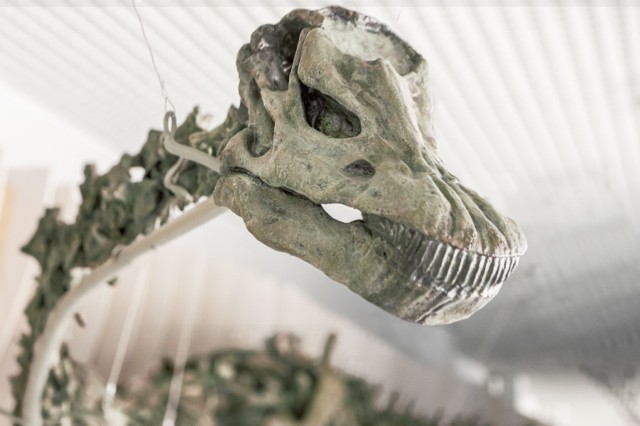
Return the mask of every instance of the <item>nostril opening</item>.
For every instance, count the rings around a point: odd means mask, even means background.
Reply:
[[[245,146],[250,155],[254,157],[259,157],[263,155],[269,151],[270,147],[260,143],[258,135],[253,129],[248,129],[247,134],[245,138]]]
[[[329,204],[322,204],[321,206],[326,213],[334,219],[340,222],[345,223],[350,223],[358,220],[362,220],[363,218],[362,212],[359,210],[342,204],[336,203],[331,203]]]
[[[359,177],[372,177],[375,173],[375,169],[373,165],[365,160],[361,159],[353,162],[348,165],[343,170],[348,174]]]

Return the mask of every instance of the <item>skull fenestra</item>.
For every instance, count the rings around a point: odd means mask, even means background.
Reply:
[[[495,210],[484,198],[462,185],[447,171],[438,156],[432,129],[432,103],[427,84],[427,65],[424,58],[382,24],[369,17],[337,6],[314,11],[296,10],[285,16],[278,24],[261,26],[252,35],[251,42],[241,48],[237,60],[244,127],[231,138],[220,154],[223,167],[214,195],[219,204],[227,206],[243,218],[248,229],[261,241],[274,248],[300,257],[369,301],[406,320],[427,324],[445,324],[468,317],[495,296],[526,249],[526,239],[516,223]],[[333,219],[320,206],[329,203],[339,203],[362,211],[363,219],[346,224]]]

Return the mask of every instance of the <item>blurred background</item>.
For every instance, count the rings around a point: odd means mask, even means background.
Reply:
[[[300,334],[309,352],[318,355],[327,332],[338,332],[337,365],[401,393],[403,403],[416,399],[418,411],[477,412],[496,424],[513,425],[520,414],[550,425],[640,425],[640,5],[639,1],[461,1],[343,1],[338,4],[378,18],[414,47],[429,62],[439,153],[451,172],[521,224],[529,240],[529,251],[495,300],[470,319],[450,326],[426,327],[405,323],[371,306],[302,261],[263,246],[246,231],[241,220],[229,212],[147,256],[122,273],[116,288],[104,286],[86,302],[83,312],[87,328],[72,330],[71,339],[74,356],[95,366],[104,378],[122,379],[141,372],[162,354],[172,355],[187,320],[192,354],[227,345],[254,347],[276,329]],[[150,128],[161,129],[164,105],[135,13],[127,0],[0,0],[0,408],[11,409],[7,377],[15,371],[16,342],[23,327],[22,311],[34,288],[37,265],[17,250],[30,237],[45,206],[60,205],[67,220],[73,220],[84,163],[91,162],[104,172],[124,153],[138,151]],[[197,104],[219,124],[231,104],[238,104],[235,53],[258,25],[276,22],[294,7],[316,8],[339,2],[314,1],[138,0],[139,10],[179,121]],[[120,369],[116,353],[125,353]]]

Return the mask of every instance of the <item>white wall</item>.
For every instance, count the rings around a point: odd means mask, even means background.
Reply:
[[[0,146],[6,165],[11,168],[45,168],[49,170],[55,183],[78,183],[82,181],[82,166],[89,162],[95,163],[99,170],[104,170],[118,159],[121,153],[111,145],[67,120],[64,115],[51,110],[0,80]]]

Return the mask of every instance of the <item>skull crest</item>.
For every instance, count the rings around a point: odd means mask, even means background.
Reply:
[[[337,6],[316,11],[296,10],[285,16],[278,24],[259,27],[239,53],[237,63],[240,76],[240,93],[247,126],[231,138],[221,153],[223,171],[214,194],[218,203],[232,209],[243,218],[248,229],[265,244],[304,259],[369,301],[406,320],[427,324],[443,324],[467,318],[495,296],[526,249],[526,239],[515,222],[496,211],[488,202],[462,184],[446,170],[438,155],[432,129],[432,102],[427,86],[427,64],[423,58],[382,24],[373,19]],[[321,204],[339,203],[362,211],[363,220],[343,224],[325,213]]]

